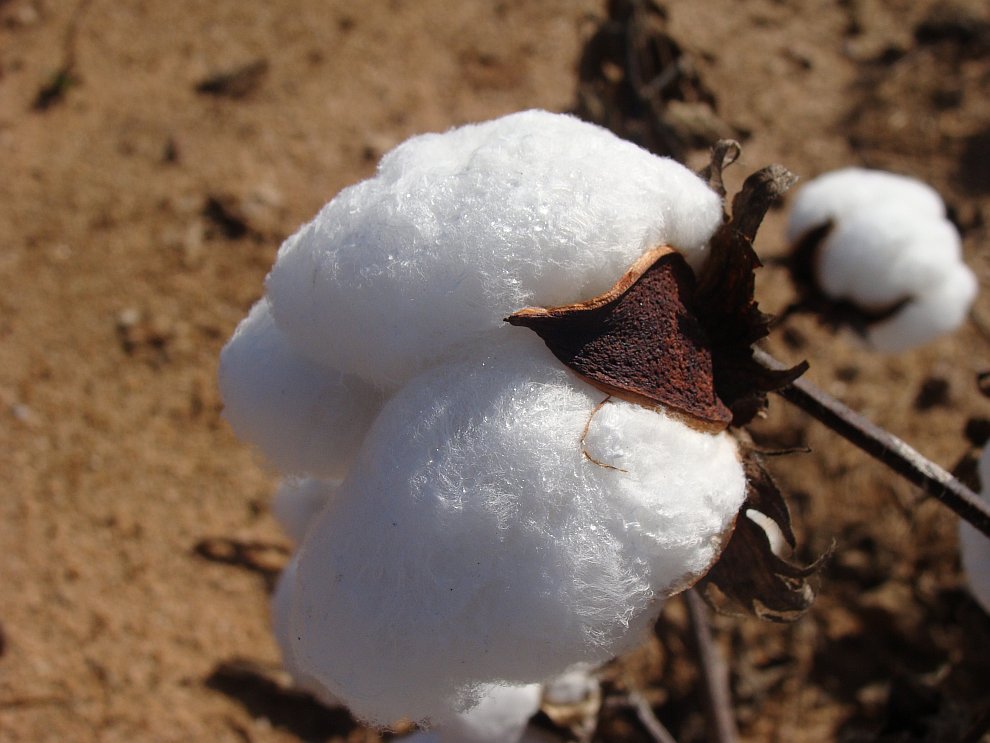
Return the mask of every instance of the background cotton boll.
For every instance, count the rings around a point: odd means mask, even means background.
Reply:
[[[582,455],[580,434],[602,394],[579,381],[549,355],[512,344],[492,351],[492,356],[439,367],[415,379],[390,400],[374,424],[351,475],[312,526],[302,546],[292,622],[296,662],[361,717],[382,724],[403,716],[440,723],[477,702],[479,683],[535,683],[561,673],[578,662],[600,663],[636,644],[652,624],[666,591],[712,560],[744,497],[745,479],[731,438],[699,433],[663,415],[624,403],[606,406],[591,423],[588,447],[629,471],[624,473],[595,465]]]
[[[343,191],[282,248],[266,284],[279,325],[307,355],[392,390],[453,348],[483,341],[482,335],[499,327],[504,316],[526,305],[563,305],[607,290],[645,250],[661,242],[676,246],[697,267],[704,259],[706,242],[722,220],[721,200],[695,174],[672,160],[659,158],[601,128],[565,115],[529,111],[439,134],[422,135],[409,140],[384,156],[376,176]]]
[[[893,317],[868,327],[866,337],[869,344],[880,351],[896,353],[921,345],[957,328],[965,321],[970,307],[978,292],[977,278],[968,267],[960,263],[952,266],[948,274],[906,305]]]
[[[340,484],[340,480],[328,480],[287,478],[280,485],[274,496],[271,507],[272,513],[288,536],[297,544],[301,543],[310,524],[315,516],[333,496]]]
[[[483,689],[481,701],[474,707],[454,717],[432,730],[422,732],[403,739],[409,743],[515,743],[520,740],[530,718],[540,709],[541,687],[538,683],[524,686],[488,686]]]
[[[966,521],[960,521],[959,536],[962,565],[967,580],[970,593],[986,612],[990,613],[990,540]],[[990,502],[990,446],[983,451],[979,465],[979,471],[982,489],[981,495]]]
[[[808,231],[832,221],[839,221],[859,210],[882,204],[895,204],[916,215],[937,219],[945,216],[944,203],[936,191],[926,184],[914,178],[887,172],[853,167],[829,172],[810,181],[799,190],[792,206],[787,231],[787,239],[792,244]]]
[[[949,221],[914,213],[900,203],[871,206],[842,219],[826,237],[819,249],[817,268],[818,281],[823,291],[834,299],[848,299],[866,310],[882,310],[907,298],[919,295],[954,271],[961,258],[961,246],[958,231]]]
[[[305,473],[330,477],[344,474],[381,402],[381,393],[354,377],[320,365],[300,354],[274,322],[268,301],[263,299],[256,303],[221,353],[219,383],[224,405],[224,416],[239,437],[256,445],[277,468],[287,473]]]

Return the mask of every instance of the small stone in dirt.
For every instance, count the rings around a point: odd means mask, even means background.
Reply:
[[[914,401],[914,408],[920,411],[928,410],[935,407],[943,407],[949,404],[950,382],[945,378],[933,376],[924,380]]]
[[[268,59],[260,59],[227,71],[214,74],[200,81],[195,88],[197,92],[214,96],[238,99],[246,97],[255,91],[261,84],[269,69]]]
[[[990,418],[982,417],[972,417],[967,420],[964,429],[964,434],[967,440],[975,446],[982,447],[990,440]]]
[[[51,76],[46,84],[42,86],[35,98],[32,107],[35,111],[45,111],[63,101],[69,89],[78,84],[79,80],[68,64],[59,69]]]

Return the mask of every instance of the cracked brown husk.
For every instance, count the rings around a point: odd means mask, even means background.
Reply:
[[[608,395],[671,414],[698,430],[715,432],[745,425],[767,407],[767,393],[790,383],[807,369],[806,363],[781,371],[771,371],[754,359],[752,345],[769,334],[771,317],[760,311],[754,297],[756,269],[762,265],[751,244],[770,205],[797,180],[786,169],[773,164],[749,176],[732,202],[732,209],[710,241],[710,256],[697,277],[674,246],[658,246],[644,254],[607,293],[575,304],[549,308],[525,308],[506,318],[506,322],[534,329],[557,358],[585,380]],[[765,618],[782,621],[795,618],[810,606],[814,594],[808,582],[822,564],[823,557],[808,566],[795,565],[774,554],[764,530],[745,515],[750,510],[760,511],[776,523],[792,548],[795,542],[786,503],[755,450],[743,444],[742,449],[747,478],[747,496],[719,558],[697,586],[716,609],[743,609]],[[700,175],[724,198],[722,171],[741,153],[738,143],[724,139],[713,148],[711,162]]]

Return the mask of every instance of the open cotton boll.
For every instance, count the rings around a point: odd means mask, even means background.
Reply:
[[[277,468],[286,473],[305,473],[329,477],[342,475],[356,452],[381,403],[381,393],[357,378],[318,364],[300,354],[275,324],[268,300],[257,302],[223,349],[220,360],[219,385],[224,404],[224,416],[239,437],[256,445]]]
[[[953,266],[951,272],[909,303],[891,318],[870,326],[866,329],[866,339],[871,346],[881,351],[896,353],[921,345],[957,328],[965,321],[970,307],[978,292],[978,282],[972,271],[962,263]]]
[[[960,521],[959,536],[962,566],[967,580],[970,593],[986,612],[990,613],[990,539],[966,521]],[[990,501],[990,445],[983,450],[979,466],[979,472],[982,488],[981,493],[984,499]]]
[[[918,346],[958,327],[964,321],[978,289],[974,274],[962,263],[961,239],[957,230],[944,216],[944,203],[930,187],[918,181],[888,173],[851,168],[821,176],[803,189],[793,207],[788,233],[793,244],[810,230],[830,223],[831,227],[814,249],[814,280],[821,292],[832,300],[848,301],[863,311],[866,324],[863,337],[876,351],[899,352]],[[882,320],[872,319],[904,303],[893,315]]]
[[[944,279],[960,265],[962,251],[959,233],[948,220],[918,214],[898,203],[876,205],[849,215],[842,219],[826,237],[818,250],[817,275],[821,290],[834,299],[848,300],[867,310],[882,310],[907,298],[917,296]]]
[[[440,723],[478,702],[481,685],[536,683],[566,671],[576,663],[601,663],[637,644],[655,621],[662,598],[700,576],[712,564],[744,498],[745,478],[732,437],[698,432],[663,414],[623,402],[608,403],[592,418],[586,441],[590,454],[626,471],[597,466],[582,454],[581,434],[602,394],[526,342],[493,349],[492,355],[441,366],[413,380],[389,401],[373,426],[349,477],[309,530],[301,549],[291,632],[295,662],[360,717],[381,725],[401,717]]]
[[[279,325],[307,355],[392,390],[454,348],[487,341],[483,335],[501,326],[503,317],[522,307],[559,305],[606,291],[645,250],[663,242],[679,249],[696,269],[704,260],[707,241],[722,221],[721,200],[697,175],[670,159],[659,158],[597,126],[563,115],[531,110],[484,123],[412,138],[384,156],[375,177],[343,190],[307,225],[283,244],[266,284]]]
[[[542,690],[538,683],[522,686],[488,686],[483,689],[480,702],[468,711],[459,714],[434,729],[418,733],[403,739],[409,743],[518,743],[530,718],[539,710]]]
[[[297,544],[301,543],[312,520],[333,496],[340,484],[340,480],[328,480],[287,478],[280,485],[273,499],[271,509],[274,516],[287,535]]]
[[[793,244],[809,231],[830,222],[839,222],[856,211],[882,204],[897,204],[916,215],[937,219],[945,217],[945,206],[939,194],[928,185],[914,178],[887,172],[854,167],[829,172],[811,180],[799,190],[791,208],[787,231],[788,241]]]

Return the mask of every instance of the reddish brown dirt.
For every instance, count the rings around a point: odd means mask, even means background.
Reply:
[[[323,711],[282,689],[267,613],[267,590],[288,546],[267,510],[275,479],[223,424],[214,379],[219,348],[256,297],[279,242],[342,187],[369,174],[381,152],[409,135],[531,107],[569,111],[577,100],[577,62],[605,12],[599,0],[421,2],[143,2],[0,0],[0,466],[6,491],[0,501],[0,626],[0,742],[379,740],[343,713]],[[914,740],[955,740],[990,695],[990,621],[961,589],[954,516],[778,400],[755,434],[767,446],[809,446],[813,453],[775,459],[771,465],[790,497],[806,557],[837,541],[813,611],[791,626],[720,616],[716,627],[730,659],[737,717],[747,741]],[[990,8],[978,0],[935,3],[928,0],[670,0],[667,30],[694,62],[724,124],[747,134],[742,161],[728,172],[730,192],[755,168],[777,161],[804,177],[851,163],[885,167],[925,178],[944,194],[963,233],[967,259],[987,285],[990,221]],[[967,451],[966,420],[990,417],[990,403],[976,389],[975,374],[990,367],[990,294],[976,304],[975,321],[951,337],[897,358],[878,358],[800,316],[772,340],[772,350],[788,360],[810,359],[811,378],[948,467]],[[683,607],[674,600],[658,625],[665,649],[654,643],[609,671],[617,683],[638,683],[681,742],[705,739],[692,654],[685,644]],[[792,296],[785,270],[768,265],[758,287],[765,309],[781,309]],[[603,715],[598,740],[648,740],[627,713]],[[782,210],[765,224],[757,248],[766,259],[784,254]],[[209,77],[261,62],[225,95],[196,90]],[[697,167],[705,151],[688,148],[687,161]]]

